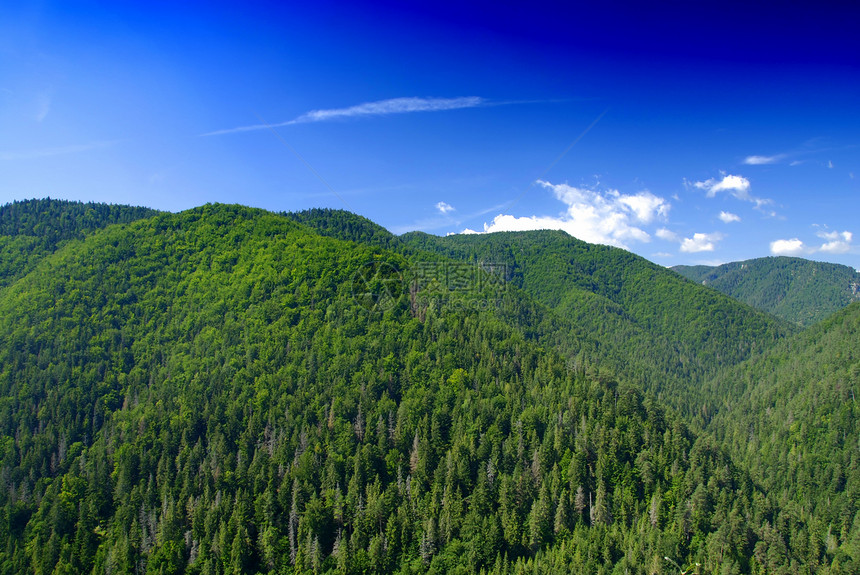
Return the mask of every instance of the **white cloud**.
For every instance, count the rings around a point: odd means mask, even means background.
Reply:
[[[833,231],[825,229],[816,232],[816,236],[826,241],[817,247],[805,244],[800,238],[784,239],[780,239],[773,241],[770,245],[771,253],[775,255],[789,255],[793,256],[804,255],[809,255],[820,252],[833,254],[850,252],[852,248],[853,233],[849,231]]]
[[[752,155],[745,158],[743,163],[747,165],[761,165],[772,164],[777,163],[787,156],[784,154],[776,154],[778,155],[768,156]]]
[[[587,242],[605,244],[627,248],[627,242],[650,242],[650,235],[640,226],[651,222],[658,218],[666,218],[671,206],[666,200],[647,191],[631,194],[623,194],[616,190],[601,191],[562,184],[553,184],[543,181],[537,181],[541,186],[552,191],[556,198],[568,206],[561,216],[540,216],[520,217],[502,214],[497,215],[491,223],[484,225],[484,232],[509,231],[523,231],[543,229],[558,229]]]
[[[258,124],[214,131],[201,136],[210,136],[269,129],[289,125],[367,116],[377,116],[418,112],[441,111],[476,107],[487,104],[486,99],[478,97],[436,98],[404,97],[364,103],[345,108],[312,110],[299,116],[292,120],[271,124]]]
[[[705,190],[707,197],[715,197],[718,192],[724,191],[728,191],[737,198],[745,200],[749,200],[750,183],[748,179],[742,176],[730,175],[726,175],[719,181],[713,178],[703,181],[696,182],[693,184],[696,188]]]
[[[645,223],[649,223],[653,220],[655,216],[664,216],[668,215],[669,206],[664,199],[656,196],[648,192],[642,192],[635,195],[618,195],[618,203],[627,207],[633,212],[638,220]]]
[[[724,237],[719,233],[694,233],[693,238],[684,238],[681,243],[680,251],[687,253],[694,253],[706,251],[714,251],[716,247],[716,243]]]
[[[820,246],[818,250],[823,252],[832,253],[844,253],[850,250],[853,237],[853,233],[848,231],[838,232],[834,231],[830,232],[823,231],[818,233],[818,237],[822,238],[828,241]]]
[[[725,223],[739,222],[742,219],[738,215],[725,211],[721,211],[719,215],[719,219]]]
[[[677,234],[665,228],[660,228],[654,233],[657,237],[663,240],[670,241],[677,241],[678,237]]]
[[[361,104],[347,108],[315,110],[304,114],[295,119],[293,123],[325,121],[340,118],[407,113],[414,112],[439,111],[475,107],[485,103],[484,99],[479,97],[431,98],[409,97],[405,98],[397,98]]]
[[[750,194],[751,185],[749,180],[745,177],[737,175],[725,175],[719,180],[712,178],[702,181],[695,182],[691,185],[698,189],[705,190],[707,198],[714,198],[718,192],[728,192],[735,198],[755,204],[755,208],[761,210],[764,206],[774,203],[769,199],[756,197]],[[775,212],[770,211],[768,215],[775,216]]]
[[[770,250],[773,255],[799,255],[805,253],[807,249],[802,241],[796,237],[788,240],[782,239],[776,240],[770,243]]]
[[[446,214],[450,212],[455,211],[455,208],[449,204],[443,201],[439,201],[435,206],[438,211],[443,214]]]

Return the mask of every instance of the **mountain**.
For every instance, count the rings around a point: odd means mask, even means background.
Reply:
[[[396,236],[381,226],[362,216],[343,210],[316,208],[297,212],[285,212],[281,215],[312,228],[318,233],[324,236],[391,249],[397,249],[403,246]]]
[[[410,247],[485,266],[490,264],[504,268],[510,282],[553,310],[559,316],[597,339],[603,356],[613,359],[623,372],[634,377],[666,404],[692,413],[701,407],[700,384],[723,368],[743,361],[753,353],[767,349],[795,330],[792,326],[724,295],[685,280],[673,272],[624,250],[608,246],[589,244],[560,231],[533,231],[439,237],[417,232],[401,235],[401,240]]]
[[[691,280],[713,288],[759,309],[801,326],[808,326],[818,322],[852,302],[860,300],[860,273],[850,267],[833,263],[817,262],[795,257],[768,257],[714,266],[676,266],[671,269]]]
[[[829,547],[808,545],[822,527],[809,515],[783,526],[769,496],[708,437],[700,437],[648,393],[593,366],[575,363],[544,340],[544,309],[526,293],[499,281],[498,268],[470,268],[438,254],[423,267],[396,251],[323,235],[285,216],[238,206],[209,205],[177,214],[163,214],[101,229],[61,246],[0,292],[0,572],[5,573],[509,573],[533,572],[666,573],[697,562],[704,572],[759,572],[811,565],[829,568],[834,559]],[[764,317],[733,302],[727,324]],[[778,538],[786,553],[772,556],[767,545]],[[612,291],[597,285],[605,273],[595,269],[594,290]],[[509,277],[531,274],[520,262]],[[631,306],[643,323],[648,314]]]
[[[781,509],[777,523],[789,525],[803,517],[815,517],[817,535],[809,545],[825,548],[852,574],[860,569],[860,413],[860,303],[854,303],[807,330],[781,343],[773,349],[721,374],[707,385],[722,392],[724,403],[715,407],[716,417],[706,425],[720,445],[724,445],[764,489],[778,502]]]
[[[67,242],[82,239],[94,231],[113,224],[124,223],[155,215],[157,211],[147,208],[107,204],[74,202],[48,199],[17,201],[0,207],[0,290],[32,270],[44,256],[52,253]]]

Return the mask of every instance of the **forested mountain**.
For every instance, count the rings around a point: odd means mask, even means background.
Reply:
[[[129,222],[154,215],[157,211],[147,208],[97,203],[87,203],[48,199],[20,201],[0,206],[0,290],[32,270],[44,256],[51,253],[68,241],[81,239],[96,230],[112,224]]]
[[[577,331],[524,292],[557,263],[467,266],[438,252],[424,261],[419,248],[386,250],[383,232],[366,235],[367,243],[342,240],[335,221],[326,236],[290,217],[237,206],[213,205],[106,227],[65,243],[0,292],[0,573],[674,573],[682,569],[704,573],[856,573],[858,558],[835,523],[828,539],[829,507],[809,507],[788,516],[781,491],[736,464],[711,436],[698,436],[662,401],[602,368],[603,339],[554,338],[545,331]],[[617,277],[592,262],[592,296],[630,304],[630,316],[656,334],[659,309],[649,314],[628,290],[654,288],[704,304],[730,300],[674,276],[673,282],[645,268]],[[785,328],[732,301],[725,324],[745,325],[777,340]],[[807,343],[813,350],[840,338],[823,326]],[[688,304],[686,320],[713,329]],[[638,262],[612,253],[607,261],[637,267]],[[672,338],[686,336],[671,317]],[[839,364],[835,356],[820,365],[823,372]],[[737,355],[756,348],[739,339]],[[356,217],[354,230],[374,229]],[[844,484],[852,468],[842,461]],[[779,444],[766,456],[779,457]]]
[[[511,282],[549,307],[572,325],[578,326],[599,340],[603,355],[614,360],[627,373],[635,373],[640,381],[663,402],[692,413],[701,407],[700,383],[726,366],[741,362],[755,352],[767,349],[793,330],[790,325],[720,294],[684,280],[671,271],[624,250],[583,242],[563,232],[548,230],[439,237],[417,232],[401,235],[401,240],[412,248],[436,252],[453,258],[478,264],[490,262],[505,265]]]
[[[286,212],[281,214],[293,220],[311,227],[318,233],[325,236],[392,249],[400,249],[404,246],[399,238],[381,226],[362,216],[343,210],[317,208],[296,212]]]
[[[824,546],[844,564],[853,565],[849,572],[860,570],[860,423],[860,303],[855,303],[806,331],[780,344],[776,348],[722,374],[708,384],[724,398],[708,428],[715,436],[753,476],[756,482],[780,502],[779,525],[790,526],[803,517],[815,517],[817,538],[809,542]]]
[[[848,266],[793,257],[766,257],[714,266],[676,266],[671,269],[696,282],[711,287],[761,310],[802,326],[812,325],[849,304],[860,299],[860,273]]]

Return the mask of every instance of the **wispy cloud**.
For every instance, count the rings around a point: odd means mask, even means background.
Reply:
[[[471,108],[490,104],[486,99],[479,97],[434,98],[404,97],[364,103],[345,108],[311,110],[291,120],[272,124],[257,124],[213,131],[201,135],[211,136],[262,130],[297,124],[319,122],[350,118],[421,112],[429,112]]]
[[[473,214],[465,217],[464,220],[467,220],[476,217],[482,216],[493,212],[497,212],[500,210],[509,208],[514,203],[513,199],[505,202],[486,208],[479,210]]]
[[[718,180],[713,178],[706,180],[693,183],[694,188],[705,190],[707,197],[711,198],[715,197],[718,192],[727,191],[739,199],[745,200],[749,200],[749,191],[751,186],[749,180],[743,176],[729,175],[725,175],[722,179]]]
[[[743,163],[747,165],[765,165],[778,163],[789,156],[786,154],[778,154],[770,156],[754,155],[748,156],[744,159]]]
[[[750,193],[751,187],[751,183],[746,177],[738,175],[734,175],[722,173],[721,179],[710,178],[706,180],[690,183],[685,180],[686,184],[695,188],[704,190],[708,198],[714,198],[719,192],[727,192],[737,199],[750,202],[754,204],[756,209],[764,209],[764,207],[773,203],[771,199],[756,197]],[[775,216],[775,212],[771,211],[768,215]]]
[[[687,253],[695,253],[709,251],[714,251],[716,247],[716,242],[723,239],[723,235],[719,233],[694,233],[693,237],[689,238],[684,238],[681,243],[680,251]]]
[[[822,138],[814,138],[793,149],[784,152],[771,155],[750,155],[745,158],[742,163],[746,165],[769,165],[786,163],[790,166],[796,166],[810,162],[815,162],[816,160],[808,158],[811,156],[819,156],[825,153],[840,150],[853,149],[855,145],[837,147],[829,146],[821,146],[824,142]],[[826,167],[830,167],[830,161],[826,162],[821,159],[816,161]]]
[[[455,210],[455,208],[449,204],[443,201],[439,201],[435,206],[438,211],[443,214],[447,214]]]
[[[19,151],[0,152],[0,160],[7,161],[11,161],[26,160],[54,156],[80,153],[96,149],[108,147],[116,145],[124,140],[107,141],[93,142],[85,144],[57,147],[52,147]]]
[[[848,231],[839,232],[833,231],[822,231],[817,234],[819,238],[828,240],[819,247],[819,251],[830,253],[844,253],[850,250],[853,237],[852,232]]]
[[[660,239],[667,241],[677,241],[678,237],[676,233],[666,228],[661,228],[655,231],[655,235]]]
[[[426,98],[410,97],[408,98],[398,98],[361,104],[347,108],[315,110],[302,115],[295,119],[293,123],[317,122],[341,118],[346,118],[364,116],[373,116],[417,112],[440,111],[476,107],[485,103],[485,99],[478,97],[436,98]]]
[[[491,223],[484,223],[483,233],[502,231],[524,231],[544,229],[559,229],[585,241],[627,248],[627,242],[648,242],[652,237],[641,227],[658,219],[666,219],[671,206],[666,200],[646,190],[633,194],[623,194],[616,190],[600,190],[576,187],[565,184],[554,184],[544,181],[537,181],[539,185],[553,192],[556,198],[568,207],[560,216],[534,216],[520,217],[504,214],[497,215]],[[471,233],[475,230],[464,230],[464,233]]]
[[[719,215],[719,219],[725,223],[741,222],[741,218],[737,215],[731,212],[721,211]]]
[[[36,100],[36,109],[35,120],[40,123],[45,119],[50,112],[51,108],[51,99],[50,95],[46,93],[41,93]]]

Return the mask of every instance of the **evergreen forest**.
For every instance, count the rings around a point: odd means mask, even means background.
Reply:
[[[860,302],[816,307],[816,279],[802,278],[808,268],[792,262],[791,286],[771,287],[777,271],[742,287],[747,296],[691,280],[623,250],[583,242],[551,231],[441,237],[418,233],[396,236],[363,217],[336,209],[278,214],[237,205],[210,204],[175,214],[126,206],[33,199],[0,207],[0,574],[360,574],[477,573],[487,575],[571,573],[628,574],[852,574],[860,570]],[[789,300],[792,316],[762,303]]]

